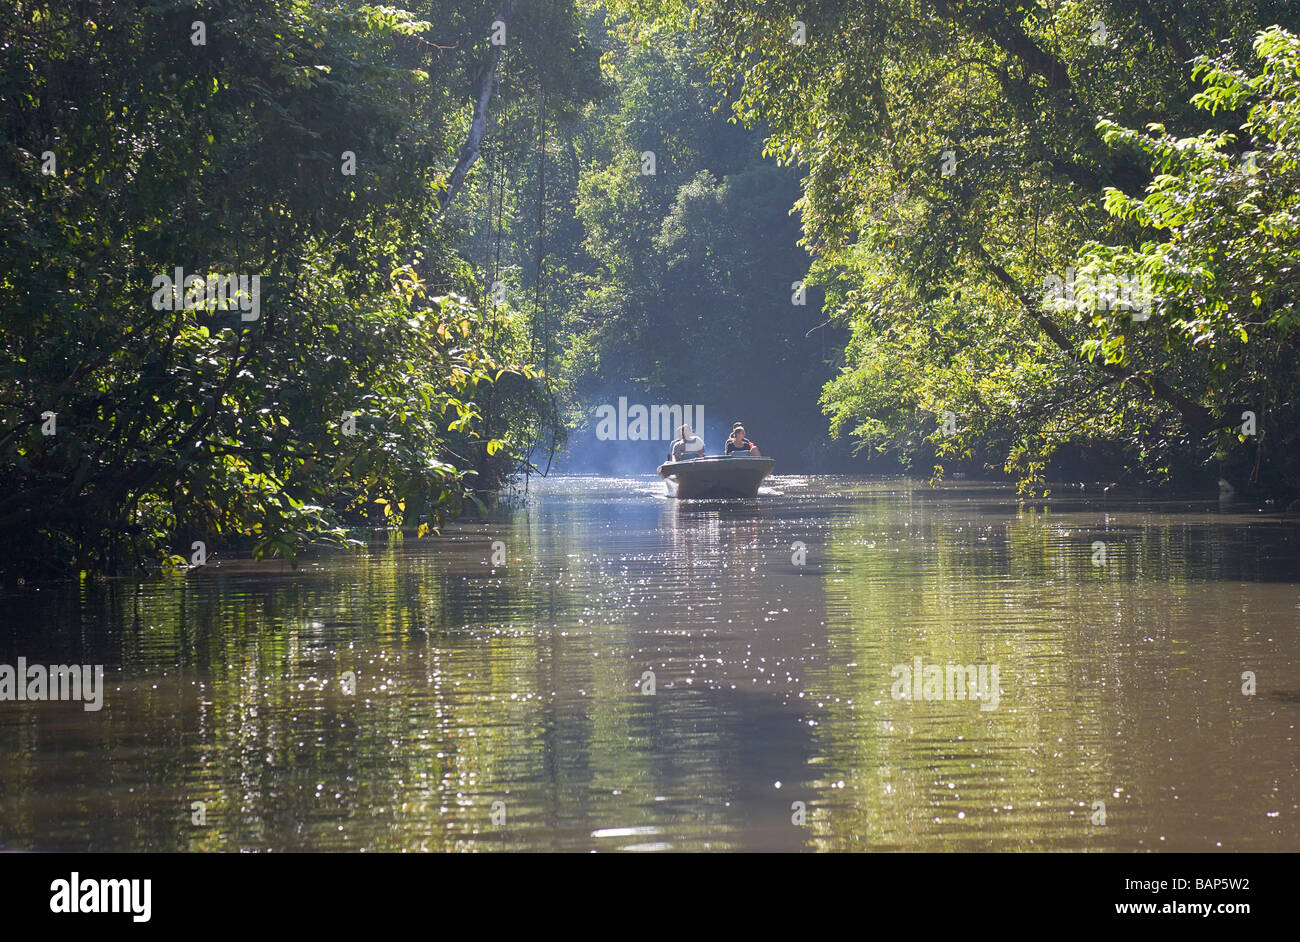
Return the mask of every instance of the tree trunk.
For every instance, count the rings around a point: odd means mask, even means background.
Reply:
[[[493,45],[475,81],[474,89],[476,100],[469,133],[459,153],[457,162],[448,179],[447,189],[441,200],[437,216],[439,221],[462,187],[465,177],[479,156],[479,148],[486,131],[488,106],[496,80],[496,76],[504,45]],[[496,19],[508,25],[515,8],[515,1],[510,0]]]

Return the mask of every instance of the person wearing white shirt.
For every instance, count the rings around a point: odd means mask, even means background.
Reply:
[[[702,439],[694,434],[690,425],[682,425],[678,431],[679,437],[673,443],[671,454],[672,460],[676,461],[687,460],[702,457],[705,449],[705,445]]]

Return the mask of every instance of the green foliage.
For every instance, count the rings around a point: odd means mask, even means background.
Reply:
[[[1246,116],[1239,135],[1211,130],[1194,137],[1175,137],[1154,123],[1145,134],[1105,120],[1101,125],[1109,144],[1145,152],[1158,174],[1143,197],[1108,189],[1105,208],[1118,218],[1137,221],[1161,236],[1134,246],[1087,245],[1083,262],[1137,273],[1151,281],[1158,300],[1151,320],[1134,326],[1102,313],[1092,319],[1098,333],[1086,349],[1116,364],[1129,361],[1134,346],[1161,371],[1194,369],[1201,378],[1201,401],[1225,422],[1218,429],[1219,456],[1225,457],[1248,438],[1238,429],[1245,411],[1257,413],[1260,459],[1267,460],[1275,477],[1300,474],[1300,436],[1296,423],[1300,391],[1300,143],[1300,37],[1276,27],[1260,33],[1253,45],[1261,67],[1257,75],[1236,68],[1226,59],[1201,58],[1194,71],[1205,84],[1191,102],[1213,115],[1223,108]]]
[[[0,539],[5,567],[31,569],[102,568],[188,555],[192,539],[291,557],[308,539],[341,539],[350,526],[435,523],[504,480],[539,430],[537,374],[517,361],[529,355],[510,307],[487,319],[476,272],[454,253],[458,233],[435,225],[445,178],[468,127],[473,77],[485,55],[496,4],[417,3],[410,10],[289,0],[197,11],[188,2],[24,2],[0,23],[0,87],[5,141],[0,153],[0,306],[0,421]],[[228,303],[160,311],[153,302],[156,277],[178,268],[191,275],[230,274],[260,277],[260,314],[253,320]],[[535,9],[516,23],[564,44],[571,18],[545,23]],[[190,41],[195,19],[206,23],[206,45]],[[42,435],[43,414],[56,414],[57,434]],[[55,156],[55,173],[42,173],[47,151]],[[356,174],[345,172],[345,151],[355,156]],[[519,71],[546,67],[524,57]]]
[[[809,5],[798,2],[631,0],[613,4],[639,19],[690,32],[718,85],[729,90],[735,120],[768,129],[767,153],[805,170],[801,210],[805,240],[832,314],[852,331],[843,373],[826,386],[821,400],[835,431],[903,459],[1000,467],[1018,476],[1026,492],[1040,492],[1051,459],[1063,449],[1094,455],[1099,467],[1157,480],[1190,475],[1217,457],[1228,476],[1293,491],[1300,479],[1284,445],[1296,423],[1291,205],[1282,194],[1295,183],[1286,170],[1293,126],[1287,84],[1293,80],[1293,54],[1281,34],[1270,30],[1257,44],[1265,74],[1244,73],[1255,33],[1275,22],[1295,22],[1295,3],[1234,4],[1212,0],[1180,5],[1176,18],[1155,3],[1073,2],[1026,4],[845,1]],[[1107,305],[1105,292],[1084,287],[1069,305],[1044,296],[1045,279],[1066,277],[1150,275],[1162,300],[1146,322]],[[1226,442],[1246,406],[1257,412],[1266,433],[1244,442]],[[1266,158],[1252,183],[1230,167],[1251,150]],[[1198,69],[1209,84],[1195,97],[1191,64],[1197,53],[1213,53]],[[1178,249],[1149,241],[1157,224],[1176,234]],[[806,26],[806,43],[792,42],[794,21]],[[946,434],[939,419],[953,412],[956,433]],[[1158,122],[1151,136],[1121,130]]]
[[[748,417],[764,439],[793,445],[817,437],[817,387],[830,373],[823,363],[823,338],[806,336],[822,319],[816,297],[804,306],[791,306],[792,283],[805,277],[809,259],[797,245],[798,227],[789,210],[798,194],[795,174],[762,157],[760,136],[728,122],[696,59],[704,50],[689,37],[655,26],[606,17],[602,68],[615,93],[590,110],[576,129],[578,174],[571,192],[580,228],[564,262],[573,276],[563,373],[570,422],[589,431],[593,406],[625,393],[646,402],[706,403],[710,416]],[[642,153],[654,154],[654,174],[642,174]]]
[[[1062,454],[1089,454],[1102,469],[1162,481],[1219,463],[1224,474],[1284,492],[1300,486],[1296,196],[1300,125],[1297,37],[1271,24],[1296,22],[1294,2],[1197,0],[1169,14],[1157,1],[1064,0],[1058,3],[742,0],[551,0],[514,4],[420,0],[402,8],[288,0],[196,10],[187,1],[21,0],[0,23],[0,239],[0,566],[55,571],[187,558],[191,540],[291,557],[309,540],[345,540],[350,527],[412,525],[427,533],[563,443],[559,411],[575,426],[615,389],[784,425],[788,441],[811,438],[817,392],[833,433],[914,466],[1003,468],[1036,493]],[[258,276],[260,314],[249,319],[235,299],[158,309],[158,275]],[[449,207],[447,178],[463,152],[486,70],[499,56],[481,153]],[[1148,283],[1155,296],[1148,320],[1109,304],[1094,279],[1117,275]],[[822,288],[828,310],[790,304],[794,281]],[[1072,272],[1083,279],[1072,298],[1048,297],[1043,282]],[[508,46],[494,54],[487,38],[496,16],[510,15]],[[847,339],[838,376],[826,368],[842,333],[818,333],[828,315]],[[206,45],[190,41],[195,19],[205,21]],[[655,153],[655,174],[640,173],[643,151]],[[791,42],[793,21],[805,23],[806,43]]]

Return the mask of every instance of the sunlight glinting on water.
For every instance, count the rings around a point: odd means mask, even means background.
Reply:
[[[561,478],[532,484],[528,502],[423,540],[382,535],[365,554],[317,553],[298,567],[230,559],[158,582],[85,583],[75,593],[31,589],[9,601],[49,659],[96,657],[108,665],[105,709],[87,714],[71,705],[22,704],[0,716],[0,848],[469,850],[1283,849],[1295,845],[1300,597],[1295,526],[1212,511],[1077,498],[1018,508],[1008,491],[974,485],[933,489],[898,481],[775,477],[755,501],[669,501],[654,479]],[[967,698],[964,674],[948,684],[948,668],[986,671],[983,701]],[[928,699],[926,666],[961,699]],[[1241,694],[1243,670],[1259,673],[1259,695]],[[506,565],[491,565],[494,541],[505,543]],[[207,823],[192,826],[189,808],[202,801]]]

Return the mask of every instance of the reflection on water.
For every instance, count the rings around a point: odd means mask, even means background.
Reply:
[[[760,499],[741,502],[673,502],[653,478],[546,481],[530,504],[422,541],[384,538],[365,555],[319,555],[299,568],[226,559],[162,581],[7,586],[0,663],[105,663],[105,709],[93,714],[72,703],[0,702],[0,849],[253,849],[488,850],[848,849],[1297,850],[1297,728],[1300,704],[1300,527],[1200,506],[1058,500],[1046,508],[1018,508],[1007,491],[970,485],[933,490],[905,483],[777,476]],[[995,710],[972,700],[895,699],[898,667],[997,667],[1001,686]],[[496,540],[505,543],[506,566],[490,565]],[[1242,694],[1245,671],[1255,672],[1257,695]]]

